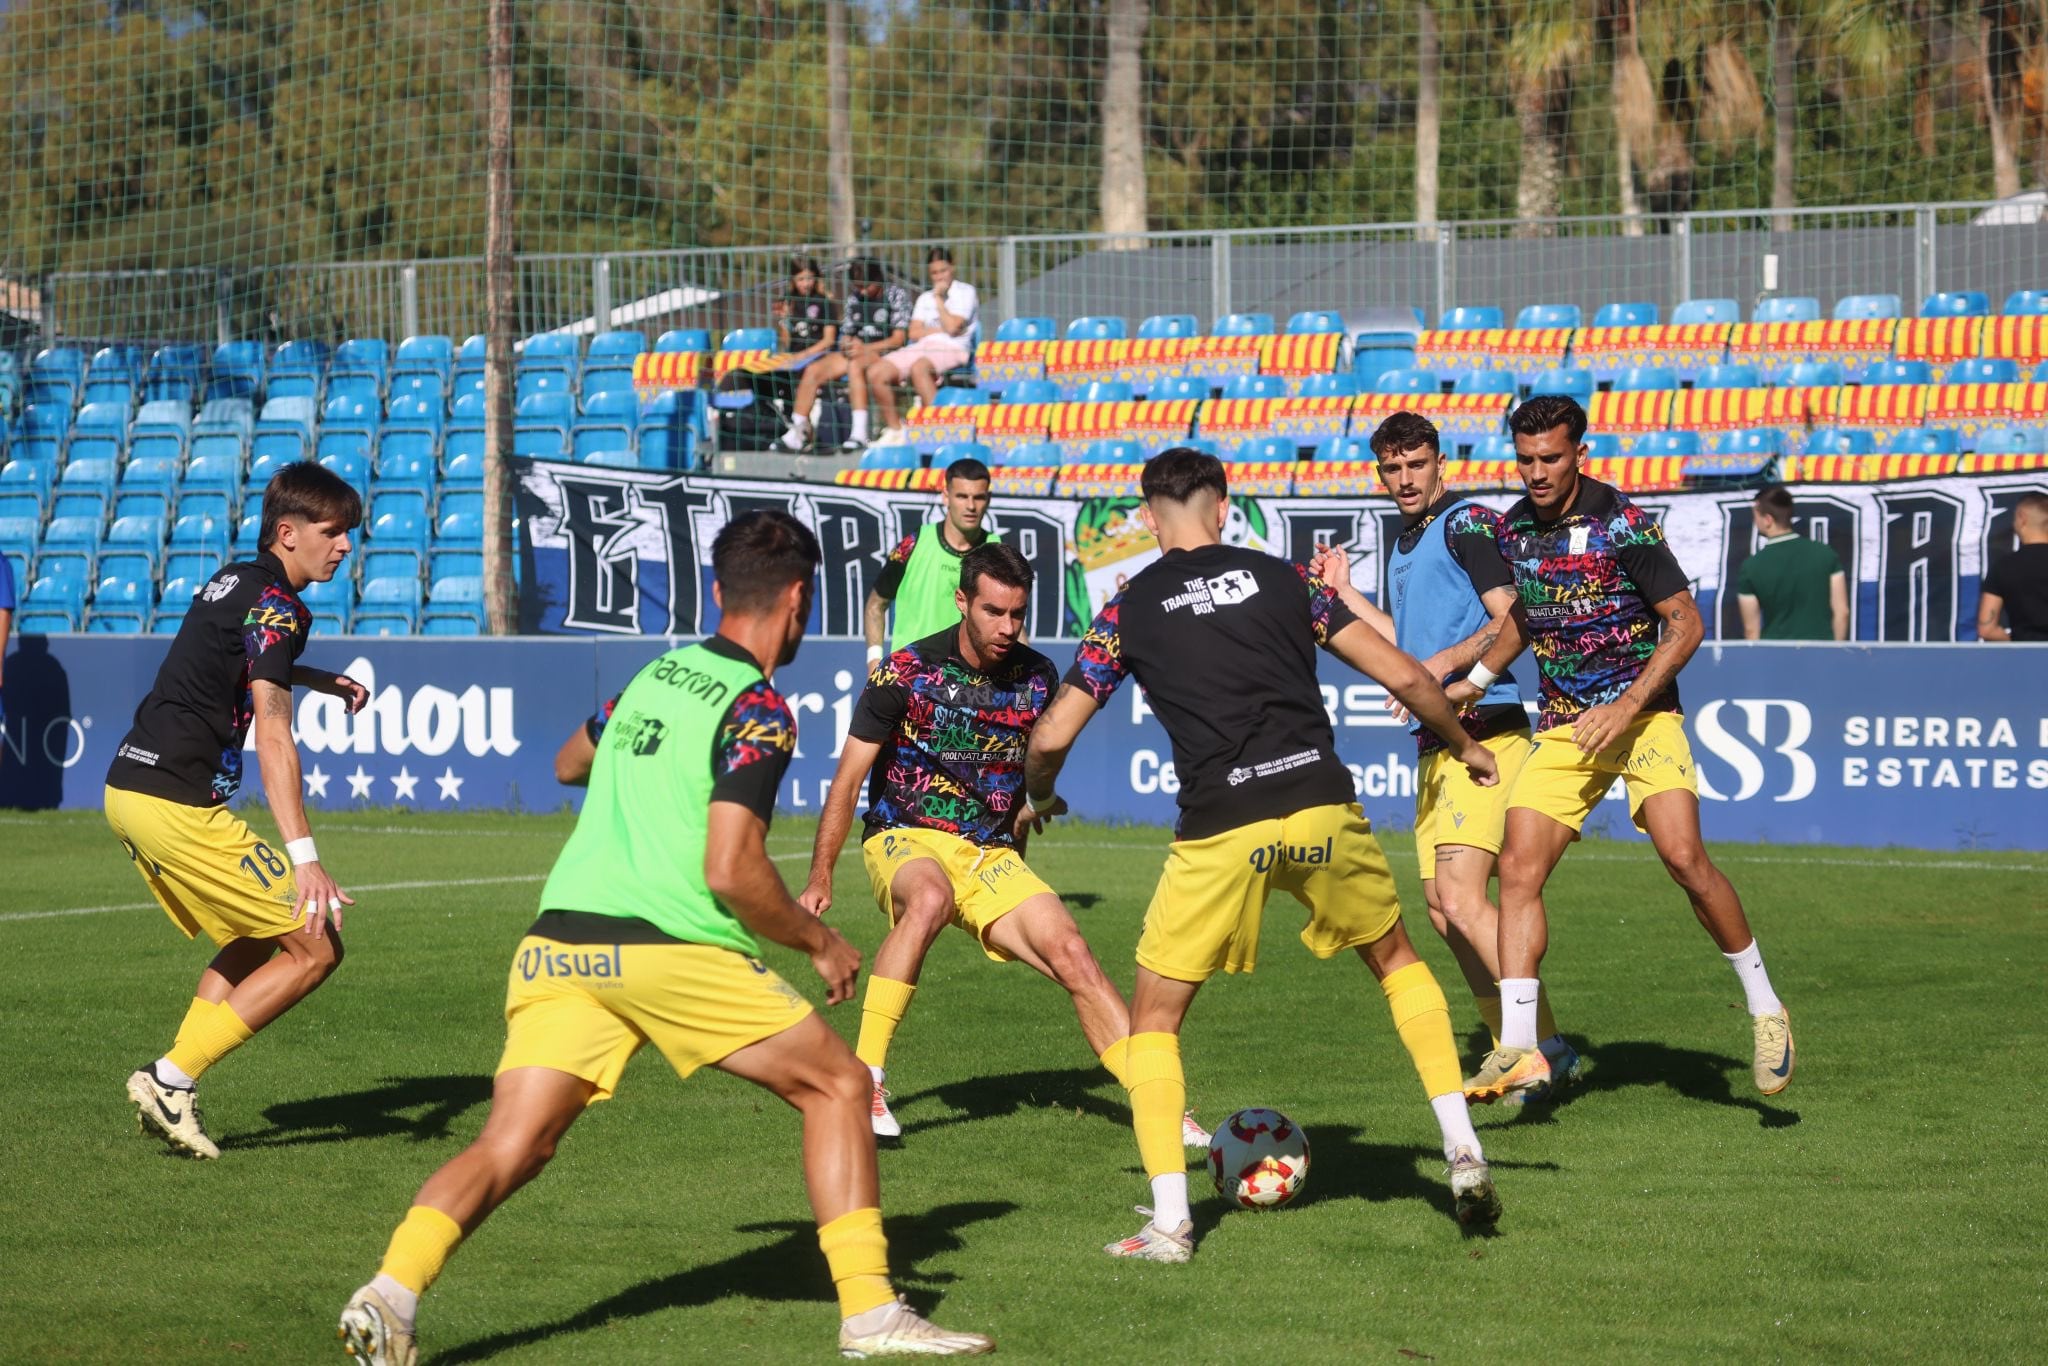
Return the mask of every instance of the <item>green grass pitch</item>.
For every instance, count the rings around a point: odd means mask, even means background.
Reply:
[[[1136,1228],[1144,1190],[1121,1091],[1094,1065],[1061,993],[1022,967],[989,964],[963,934],[942,939],[890,1062],[905,1142],[881,1154],[887,1228],[899,1284],[942,1323],[992,1332],[1006,1358],[1314,1361],[2026,1359],[2048,1330],[2041,1061],[2047,1056],[2048,856],[1721,847],[1795,1021],[1800,1070],[1778,1099],[1753,1094],[1739,987],[1645,847],[1591,841],[1570,852],[1554,882],[1550,976],[1561,1022],[1589,1059],[1585,1086],[1553,1110],[1477,1113],[1507,1211],[1497,1237],[1465,1237],[1453,1222],[1433,1122],[1368,973],[1357,961],[1314,962],[1298,946],[1293,902],[1273,905],[1256,976],[1216,980],[1196,1003],[1184,1041],[1192,1105],[1211,1123],[1241,1105],[1273,1105],[1305,1124],[1314,1146],[1305,1194],[1278,1213],[1228,1212],[1196,1171],[1198,1257],[1187,1267],[1116,1264],[1097,1249]],[[165,923],[96,813],[0,817],[10,852],[0,883],[1,1053],[8,1061],[0,1340],[10,1361],[339,1361],[332,1323],[424,1177],[482,1125],[508,962],[569,817],[362,813],[318,822],[328,864],[363,894],[347,925],[348,960],[330,984],[206,1078],[202,1096],[221,1162],[181,1163],[137,1135],[121,1079],[166,1046],[206,954]],[[570,1135],[554,1165],[464,1246],[422,1310],[428,1362],[643,1362],[824,1359],[834,1351],[835,1310],[801,1190],[796,1117],[766,1095],[710,1071],[680,1085],[650,1050]],[[1037,840],[1031,861],[1068,899],[1111,976],[1128,988],[1140,916],[1161,858],[1163,831],[1071,826]],[[1422,913],[1408,843],[1389,838],[1411,931],[1444,984],[1471,1063],[1477,1015]],[[839,865],[835,922],[870,953],[884,929],[852,849]],[[809,826],[788,820],[770,838],[793,885],[805,869]],[[774,965],[816,999],[807,964],[775,950]],[[830,1016],[850,1039],[859,1017],[850,1005]]]

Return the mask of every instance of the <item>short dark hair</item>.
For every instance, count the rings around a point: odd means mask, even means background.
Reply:
[[[1517,435],[1540,436],[1560,426],[1566,427],[1568,438],[1573,445],[1582,444],[1587,426],[1587,415],[1576,399],[1568,395],[1538,394],[1527,399],[1513,410],[1509,417],[1510,431]]]
[[[2048,523],[2048,493],[2035,491],[2024,495],[2015,506],[2015,513],[2025,512],[2044,523]]]
[[[308,459],[286,465],[271,478],[263,493],[258,549],[267,551],[272,546],[280,520],[290,517],[302,518],[313,524],[342,523],[348,531],[362,524],[363,503],[356,489],[336,473]]]
[[[873,257],[864,257],[853,260],[849,266],[848,271],[849,279],[858,284],[883,283],[886,281],[886,273],[881,262]]]
[[[927,264],[942,261],[949,264],[953,264],[954,258],[949,248],[942,246],[934,246],[929,249],[927,256]]]
[[[1762,510],[1768,513],[1775,519],[1789,524],[1795,505],[1790,491],[1782,483],[1769,483],[1760,488],[1755,496],[1754,502]]]
[[[971,599],[977,596],[978,579],[987,577],[1002,585],[1029,591],[1035,579],[1033,568],[1021,552],[1006,543],[990,540],[968,552],[962,559],[959,588]]]
[[[1376,457],[1383,461],[1391,456],[1426,446],[1434,453],[1441,454],[1440,432],[1432,421],[1418,414],[1401,410],[1386,418],[1372,434],[1369,444]]]
[[[790,514],[775,510],[754,510],[735,518],[719,530],[712,547],[713,575],[720,589],[723,608],[727,613],[746,614],[764,610],[793,582],[812,578],[822,558],[815,534]]]
[[[1141,477],[1141,495],[1147,501],[1161,499],[1185,505],[1198,491],[1212,491],[1219,499],[1227,496],[1228,486],[1223,464],[1213,455],[1192,447],[1173,447],[1161,452],[1144,464]]]
[[[990,469],[984,462],[977,458],[969,456],[953,460],[946,467],[944,473],[944,483],[948,485],[956,481],[979,482],[988,482],[992,479]]]

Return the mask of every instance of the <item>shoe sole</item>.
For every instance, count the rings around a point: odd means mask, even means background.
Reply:
[[[1540,1099],[1548,1095],[1552,1084],[1548,1081],[1502,1085],[1497,1083],[1467,1088],[1464,1093],[1468,1103],[1490,1104],[1512,1097],[1520,1098],[1508,1101],[1512,1104],[1523,1104],[1532,1099]]]
[[[1462,1226],[1471,1227],[1475,1226],[1488,1227],[1497,1224],[1502,1212],[1501,1202],[1492,1183],[1488,1181],[1482,1185],[1459,1193],[1455,1197],[1457,1222]]]
[[[144,1092],[139,1094],[135,1086],[131,1085],[126,1089],[131,1101],[135,1104],[138,1131],[144,1138],[154,1138],[162,1142],[173,1154],[196,1160],[215,1160],[219,1154],[205,1152],[165,1125],[153,1114],[154,1096]]]
[[[354,1306],[344,1309],[337,1327],[336,1338],[341,1341],[344,1351],[350,1358],[376,1366],[409,1366],[417,1360],[416,1350],[413,1358],[402,1360],[387,1353],[380,1356],[377,1352],[377,1325],[373,1317],[366,1313],[352,1314]]]

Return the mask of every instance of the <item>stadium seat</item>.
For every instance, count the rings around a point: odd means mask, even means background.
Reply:
[[[1805,439],[1805,452],[1814,455],[1859,455],[1875,453],[1875,439],[1870,431],[1857,428],[1821,427],[1810,432]]]
[[[1061,385],[1049,379],[1026,379],[1013,382],[1004,390],[1001,402],[1006,405],[1055,403],[1065,401],[1067,395]]]
[[[1694,387],[1701,390],[1720,389],[1747,389],[1759,387],[1761,382],[1758,370],[1753,364],[1713,364],[1703,369],[1695,378]]]
[[[387,414],[402,399],[409,398],[429,405],[437,416],[446,406],[446,380],[439,372],[430,370],[414,370],[395,373],[391,378],[387,391]]]
[[[481,578],[483,571],[483,560],[480,552],[471,550],[449,549],[436,546],[429,553],[429,580],[470,576]]]
[[[487,410],[484,394],[480,388],[472,392],[456,394],[451,405],[451,418],[452,422],[482,424],[486,418]]]
[[[1303,397],[1344,397],[1353,396],[1366,391],[1366,386],[1358,373],[1310,374],[1297,381],[1296,394]]]
[[[530,397],[546,395],[559,395],[573,400],[575,378],[568,370],[550,368],[521,368],[515,376],[515,400],[523,401]]]
[[[149,630],[152,635],[175,635],[181,628],[190,608],[190,598],[175,600],[161,600],[151,616]]]
[[[993,463],[1004,469],[1044,469],[1057,468],[1065,462],[1064,449],[1060,443],[1052,441],[1040,441],[1022,444],[999,456],[998,461]]]
[[[233,435],[245,443],[253,433],[255,422],[255,409],[252,400],[238,398],[215,398],[203,405],[194,422],[192,430],[194,439],[201,435]]]
[[[289,432],[258,433],[252,450],[248,474],[251,493],[262,490],[280,469],[305,458],[305,450],[297,434]]]
[[[430,444],[423,445],[417,439],[424,434],[402,432],[395,434],[399,439],[381,449],[375,459],[372,471],[372,495],[398,491],[419,494],[423,507],[432,494],[437,474],[435,456]]]
[[[1950,429],[1912,428],[1889,434],[1880,444],[1881,453],[1892,454],[1947,455],[1957,453],[1959,447],[1958,434]]]
[[[1597,309],[1591,326],[1602,327],[1653,326],[1660,322],[1660,311],[1655,303],[1643,302],[1616,302],[1603,305]]]
[[[567,449],[568,435],[563,428],[550,424],[531,424],[521,423],[515,425],[513,440],[513,454],[517,457],[555,460],[563,458]]]
[[[445,383],[452,374],[454,366],[454,346],[451,338],[444,335],[409,336],[400,342],[393,359],[393,373],[428,372],[439,375]]]
[[[638,394],[629,387],[592,390],[586,382],[582,402],[582,414],[587,417],[603,416],[637,422],[641,408]]]
[[[1141,339],[1161,339],[1191,337],[1199,334],[1199,327],[1194,314],[1162,314],[1149,316],[1141,322],[1136,335]]]
[[[1073,319],[1066,327],[1063,335],[1066,340],[1122,340],[1128,335],[1125,320],[1120,317],[1104,315],[1086,315]]]
[[[658,338],[654,348],[656,353],[707,353],[711,350],[708,330],[703,329],[674,329],[663,332]]]
[[[1504,432],[1492,432],[1481,436],[1474,446],[1469,458],[1480,461],[1511,461],[1515,459],[1515,450],[1512,436]]]
[[[1223,454],[1218,441],[1208,437],[1187,437],[1185,438],[1169,438],[1158,443],[1154,450],[1162,450],[1176,447],[1200,451],[1221,459]]]
[[[71,411],[69,405],[59,406],[31,402],[24,408],[16,433],[23,438],[48,437],[60,442],[67,435],[71,425]]]
[[[1398,368],[1381,373],[1374,386],[1374,392],[1382,394],[1435,394],[1441,392],[1438,377],[1431,371],[1409,368]]]
[[[1902,315],[1901,298],[1895,294],[1856,294],[1844,296],[1838,300],[1831,315],[1837,320],[1896,319]]]
[[[1287,380],[1280,375],[1240,374],[1224,378],[1219,395],[1228,400],[1267,399],[1283,398],[1288,396],[1289,388]]]
[[[103,464],[114,467],[119,465],[122,452],[122,440],[118,435],[75,432],[67,443],[66,454],[67,467],[81,463]]]
[[[1210,397],[1211,387],[1207,378],[1193,376],[1169,376],[1155,384],[1148,394],[1150,401],[1206,400]]]
[[[1252,437],[1241,440],[1224,458],[1231,463],[1291,463],[1297,460],[1297,450],[1292,440],[1278,437]]]
[[[118,487],[120,493],[149,493],[167,500],[180,484],[180,472],[177,458],[146,454],[133,457],[122,470]]]
[[[229,398],[254,399],[261,391],[265,376],[265,360],[262,342],[243,340],[222,343],[215,347],[204,395],[206,399]]]
[[[404,636],[416,633],[416,612],[399,605],[377,605],[374,610],[366,608],[357,612],[350,626],[350,633],[359,636]]]
[[[331,580],[309,582],[299,593],[300,598],[308,607],[316,612],[331,610],[334,606],[352,604],[355,592],[350,576],[353,566],[345,563]]]
[[[271,397],[264,404],[258,416],[257,428],[259,433],[265,429],[276,430],[287,428],[297,429],[304,441],[311,441],[316,422],[316,406],[313,398]]]
[[[40,539],[41,523],[39,516],[0,515],[0,548],[27,556],[32,555]],[[17,586],[21,578],[17,575]]]
[[[481,636],[484,632],[480,612],[467,609],[447,609],[430,606],[421,616],[419,633],[426,636],[449,637]]]
[[[1752,321],[1759,323],[1818,321],[1821,316],[1819,299],[1809,296],[1788,296],[1760,300],[1752,311]]]
[[[1985,383],[1995,384],[2016,382],[2019,377],[2018,365],[2014,360],[2002,358],[1965,359],[1950,367],[1945,378],[1945,383],[1956,384]]]
[[[344,341],[334,350],[330,364],[330,373],[354,371],[382,376],[389,373],[390,366],[390,346],[383,338],[351,338]]]
[[[318,399],[322,386],[322,379],[318,375],[299,372],[272,373],[266,380],[264,392],[266,400],[291,397]]]
[[[1111,379],[1092,381],[1084,385],[1075,397],[1077,402],[1129,402],[1133,397],[1133,386],[1129,380]]]
[[[1967,290],[1963,291],[1942,291],[1929,295],[1922,302],[1919,314],[1923,317],[1974,317],[1989,316],[1990,302],[1987,294],[1981,291]]]
[[[1453,392],[1465,394],[1515,394],[1519,391],[1515,376],[1509,372],[1494,370],[1473,370],[1460,375],[1454,381]]]
[[[571,432],[570,452],[573,459],[586,463],[621,463],[613,459],[600,460],[596,457],[623,457],[623,464],[629,468],[635,463],[634,434],[631,427],[617,421],[584,418],[578,420]]]
[[[133,382],[125,378],[89,380],[79,395],[81,404],[117,406],[125,410],[133,408],[137,394],[137,389]]]
[[[1360,382],[1364,391],[1370,392],[1383,374],[1391,370],[1414,368],[1416,353],[1413,347],[1356,347],[1353,354],[1352,373]]]
[[[1214,336],[1250,336],[1273,335],[1276,331],[1273,315],[1266,313],[1232,313],[1215,321]]]
[[[71,433],[111,434],[124,440],[130,428],[130,412],[124,404],[87,404],[78,410],[70,425]]]
[[[1979,454],[2024,455],[2048,453],[2048,435],[2036,427],[2007,426],[1993,427],[1978,433],[1974,441],[1974,449]]]
[[[1517,315],[1514,326],[1518,329],[1563,328],[1579,328],[1582,324],[1582,312],[1576,304],[1533,304],[1521,309]]]
[[[423,548],[400,546],[396,547],[381,545],[373,541],[364,548],[359,567],[360,575],[365,584],[382,579],[410,579],[417,583],[424,568],[425,552]]]
[[[443,446],[442,465],[442,490],[470,491],[482,489],[485,457],[482,429],[452,429]]]
[[[0,466],[0,493],[28,492],[34,494],[39,505],[46,504],[56,477],[56,465],[54,460],[49,462],[17,459]]]
[[[261,523],[260,507],[252,507],[243,514],[238,523],[231,554],[237,558],[247,558],[257,554]]]
[[[592,338],[588,352],[588,360],[593,361],[600,357],[622,358],[630,365],[631,359],[649,349],[644,335],[636,331],[613,330],[601,333]]]
[[[1124,439],[1101,439],[1088,444],[1080,455],[1080,463],[1120,465],[1142,465],[1147,457],[1142,445],[1136,441]]]
[[[1285,330],[1288,335],[1299,335],[1342,334],[1345,330],[1343,318],[1339,313],[1330,310],[1312,309],[1295,312],[1290,318]]]
[[[441,576],[433,580],[428,591],[428,603],[439,606],[481,606],[484,601],[484,587],[481,573]]]
[[[2001,309],[2002,314],[2020,316],[2035,316],[2048,314],[2048,293],[2031,289],[2022,289],[2008,295]]]
[[[862,470],[913,470],[921,467],[922,458],[913,446],[906,444],[889,446],[870,446],[862,451],[855,467]]]
[[[97,552],[101,533],[101,520],[99,516],[65,514],[52,516],[43,529],[41,553],[46,555],[54,550]]]
[[[1505,322],[1503,310],[1493,306],[1459,306],[1446,310],[1439,321],[1439,329],[1446,331],[1474,331],[1504,328]]]
[[[82,384],[66,375],[31,375],[25,387],[25,398],[28,403],[50,408],[58,408],[69,411],[78,401]]]
[[[1675,307],[1670,320],[1673,326],[1730,323],[1741,322],[1739,303],[1732,298],[1687,299]]]
[[[1784,434],[1776,428],[1753,428],[1728,431],[1714,436],[1707,442],[1706,453],[1721,455],[1776,455],[1784,449]]]
[[[172,523],[167,549],[211,552],[217,558],[226,554],[233,525],[225,502],[210,504],[201,501],[206,495],[188,495],[180,502],[176,520]]]
[[[1784,374],[1781,382],[1784,387],[1840,387],[1845,381],[1842,367],[1836,362],[1801,361],[1794,364]]]
[[[95,352],[84,374],[87,383],[97,380],[125,380],[132,384],[139,382],[144,372],[145,358],[140,347],[125,344],[104,347]]]
[[[242,461],[238,450],[234,455],[223,452],[199,452],[195,451],[183,474],[180,487],[187,493],[216,491],[224,495],[232,502],[238,500],[240,494]]]
[[[384,424],[386,428],[401,426],[430,430],[437,434],[445,424],[444,412],[440,400],[417,393],[395,396],[387,405]]]
[[[1001,342],[1018,342],[1049,341],[1058,338],[1058,329],[1055,320],[1048,317],[1019,317],[1005,320],[998,325],[994,339]]]
[[[1928,385],[1934,381],[1931,366],[1927,361],[1909,360],[1886,360],[1872,363],[1861,372],[1857,381],[1864,385]]]
[[[1614,381],[1613,388],[1617,391],[1673,390],[1680,387],[1678,376],[1673,369],[1666,367],[1631,366],[1621,371]]]
[[[104,501],[110,500],[116,483],[116,462],[112,459],[81,455],[68,459],[56,485],[58,493],[98,492]]]
[[[988,404],[993,396],[976,388],[944,387],[937,391],[932,406],[936,408],[969,407]]]
[[[132,607],[125,606],[103,607],[96,602],[90,611],[85,631],[92,634],[140,635],[145,631],[149,601],[145,600]]]
[[[774,351],[778,345],[778,339],[774,328],[758,327],[743,327],[730,330],[725,333],[720,345],[721,351]]]
[[[1646,434],[1638,439],[1630,454],[1644,457],[1665,456],[1681,457],[1701,454],[1701,440],[1698,433],[1690,431],[1667,431]]]
[[[528,336],[518,349],[520,360],[524,362],[544,362],[573,369],[581,363],[581,340],[573,334],[562,332],[550,332]]]
[[[320,451],[316,458],[318,464],[334,473],[352,485],[360,495],[367,493],[370,475],[370,464],[368,454],[360,451],[343,448]]]
[[[405,548],[424,555],[431,527],[427,499],[410,491],[379,494],[373,503],[367,529],[367,544],[376,548]]]
[[[102,565],[93,593],[92,601],[95,608],[126,608],[130,610],[145,610],[154,604],[156,595],[153,579],[147,575],[137,576],[131,563],[120,565]]]

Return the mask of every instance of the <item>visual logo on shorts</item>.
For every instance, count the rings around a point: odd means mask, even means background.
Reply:
[[[522,948],[516,957],[515,967],[525,981],[531,982],[540,977],[557,978],[594,978],[615,981],[622,977],[621,949],[619,945],[604,947],[571,947],[550,943],[541,943]]]
[[[1325,866],[1333,862],[1333,837],[1327,837],[1321,844],[1291,845],[1279,840],[1252,850],[1247,860],[1257,872],[1263,874],[1285,865],[1301,867]]]

